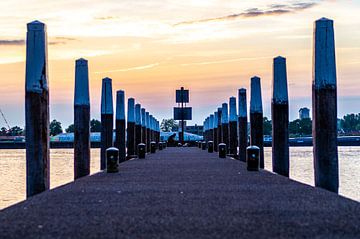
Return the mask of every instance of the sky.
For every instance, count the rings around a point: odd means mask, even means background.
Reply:
[[[79,58],[86,58],[89,62],[91,113],[93,118],[100,118],[101,79],[105,77],[113,78],[113,90],[124,89],[127,97],[132,97],[160,120],[164,118],[172,118],[175,101],[175,90],[183,86],[190,90],[190,101],[188,105],[193,107],[193,120],[187,124],[202,124],[203,119],[232,96],[237,96],[237,90],[243,87],[248,89],[248,102],[250,78],[255,75],[261,78],[264,115],[270,117],[271,100],[272,64],[273,58],[280,55],[287,58],[289,93],[290,119],[297,119],[299,107],[311,107],[313,25],[315,20],[324,17],[334,19],[338,86],[338,116],[342,117],[345,113],[359,113],[360,91],[359,77],[360,69],[360,1],[292,0],[181,0],[56,0],[1,0],[0,8],[0,106],[11,126],[24,126],[25,45],[26,24],[34,20],[39,20],[47,24],[50,97],[50,118],[59,120],[65,129],[73,120],[73,107],[75,60]],[[4,120],[0,117],[0,127],[5,126]]]

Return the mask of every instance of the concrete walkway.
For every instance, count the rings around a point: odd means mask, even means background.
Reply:
[[[324,190],[311,187],[265,171],[257,172],[247,172],[244,163],[230,159],[219,159],[216,154],[210,154],[197,148],[168,148],[141,160],[132,160],[122,164],[120,173],[114,174],[99,173],[33,197],[26,201],[0,211],[0,238],[295,238],[305,237],[312,238],[360,238],[360,203],[342,197]]]

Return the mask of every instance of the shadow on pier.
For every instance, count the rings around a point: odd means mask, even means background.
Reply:
[[[194,148],[167,148],[158,153],[146,155],[146,159],[134,159],[120,164],[120,173],[110,174],[102,172],[92,176],[84,177],[64,186],[34,196],[25,201],[0,212],[0,235],[4,238],[22,238],[26,237],[49,238],[171,238],[230,238],[283,238],[318,237],[322,238],[335,237],[357,238],[360,234],[360,204],[320,188],[314,188],[262,170],[258,172],[247,172],[245,163],[228,158],[222,159],[216,154]]]

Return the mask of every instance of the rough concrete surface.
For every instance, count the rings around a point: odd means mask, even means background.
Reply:
[[[220,160],[215,153],[210,154],[197,148],[168,148],[155,154],[147,155],[146,159],[131,160],[121,164],[119,173],[113,174],[100,173],[80,179],[75,182],[35,196],[25,201],[0,211],[0,238],[6,238],[304,238],[360,238],[360,203],[342,197],[330,192],[295,182],[287,178],[264,171],[247,173],[245,163],[228,158]]]

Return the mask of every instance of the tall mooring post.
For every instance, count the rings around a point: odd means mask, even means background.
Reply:
[[[260,168],[264,168],[264,160],[263,137],[263,109],[262,104],[261,87],[260,78],[256,76],[252,78],[251,79],[251,88],[250,111],[250,137],[251,145],[259,147],[260,151]]]
[[[191,120],[192,118],[192,108],[190,107],[186,107],[186,103],[189,103],[189,90],[185,90],[182,86],[180,90],[176,90],[176,102],[178,105],[178,107],[174,107],[174,120],[178,120],[180,121],[179,134],[179,141],[183,144],[184,144],[185,126],[185,120]]]
[[[26,59],[25,108],[26,147],[26,194],[28,198],[49,189],[49,172],[50,168],[49,161],[49,98],[48,77],[47,54],[47,38],[46,25],[38,21],[35,21],[27,24]]]
[[[218,152],[218,143],[219,145],[218,138],[218,112],[214,112],[213,129],[213,135],[214,147],[214,151],[217,152]]]
[[[120,163],[126,161],[126,130],[125,109],[125,92],[121,90],[119,90],[118,92],[117,90],[116,105],[116,126],[115,141],[114,145],[119,151],[119,161]]]
[[[141,142],[142,138],[142,134],[141,117],[141,106],[140,104],[136,104],[135,107],[135,154],[138,155],[137,149],[138,151],[138,146]]]
[[[222,130],[222,142],[226,144],[226,152],[228,155],[229,151],[229,118],[228,109],[228,105],[227,103],[223,103],[222,106],[222,115],[221,119],[222,125],[221,124]]]
[[[89,86],[88,65],[88,61],[84,59],[77,59],[75,66],[75,84],[74,107],[74,178],[76,179],[90,174],[90,107]]]
[[[315,22],[314,35],[313,78],[312,91],[313,125],[312,124],[315,181],[315,186],[320,187],[338,193],[339,181],[338,155],[337,144],[337,84],[334,35],[333,20],[322,18]]]
[[[236,102],[236,98],[234,97],[230,97],[229,102],[229,152],[233,157],[237,158],[237,148],[238,144],[237,135],[237,121]]]
[[[142,138],[141,139],[141,143],[147,144],[146,143],[146,136],[147,138],[146,133],[146,112],[145,108],[141,108],[141,134]]]
[[[135,152],[135,108],[135,102],[134,98],[129,98],[128,101],[127,128],[127,157],[130,158],[134,156]]]
[[[238,90],[238,110],[239,114],[238,119],[238,128],[239,150],[239,158],[240,160],[245,162],[246,160],[246,151],[248,144],[248,125],[247,120],[248,122],[247,115],[247,102],[246,89],[242,88]]]
[[[214,133],[214,126],[213,128],[214,122],[214,116],[212,113],[209,118],[209,141],[214,141],[213,135]]]
[[[101,110],[101,159],[100,166],[101,170],[107,169],[106,168],[106,149],[107,149],[113,146],[113,108],[112,85],[112,79],[108,78],[104,78],[102,81],[102,87]]]
[[[150,152],[151,147],[150,146],[151,138],[150,123],[150,116],[149,112],[146,112],[146,124],[147,130],[146,128],[147,132],[147,139],[146,146],[147,152]]]
[[[273,92],[271,109],[272,111],[272,162],[273,172],[277,173],[284,176],[289,177],[289,117],[288,94],[287,80],[286,63],[286,59],[280,56],[275,58],[274,57],[273,68]]]

